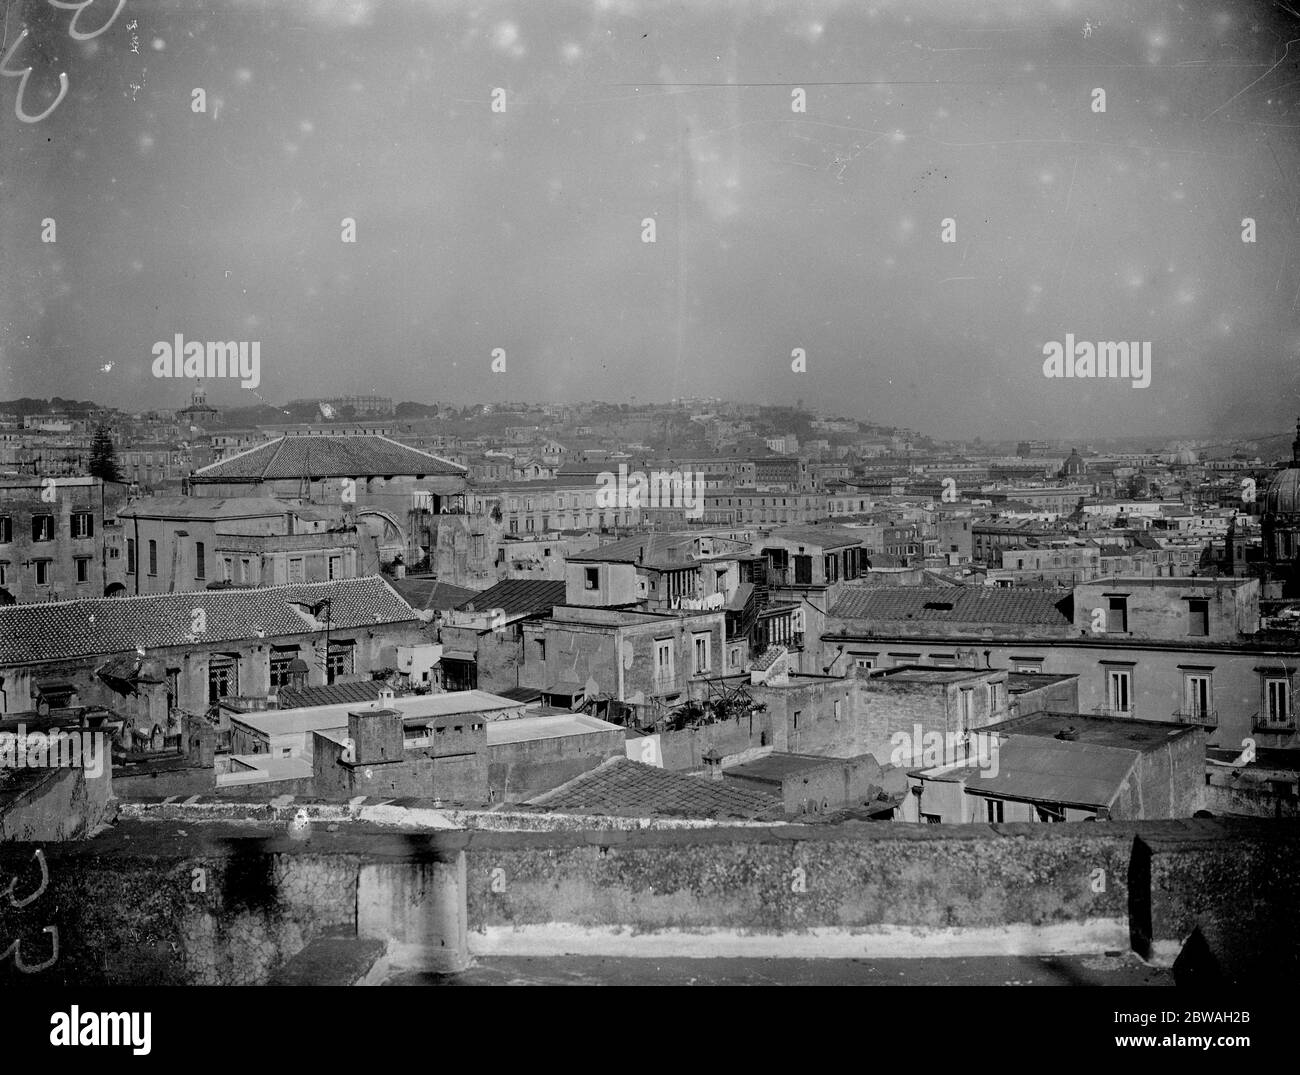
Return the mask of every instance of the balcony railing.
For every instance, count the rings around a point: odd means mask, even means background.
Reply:
[[[1194,724],[1217,728],[1218,722],[1217,710],[1213,710],[1196,707],[1191,709],[1179,709],[1171,715],[1176,722],[1184,724]]]
[[[1093,707],[1093,713],[1100,716],[1125,719],[1136,719],[1136,707],[1134,706],[1124,709],[1108,705],[1101,705]]]
[[[1251,716],[1252,731],[1258,733],[1270,732],[1284,734],[1297,732],[1297,723],[1294,713],[1282,721],[1266,719],[1261,712],[1257,712]]]

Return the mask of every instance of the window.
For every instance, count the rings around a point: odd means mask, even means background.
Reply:
[[[90,570],[91,560],[88,556],[75,558],[76,575],[76,579],[78,583],[88,582],[90,578]]]
[[[0,561],[0,585],[6,585],[8,581],[8,575],[9,561]]]
[[[599,587],[599,569],[594,567],[584,568],[584,590],[597,590]]]
[[[47,560],[35,560],[33,563],[35,575],[35,581],[37,585],[45,585],[49,584],[50,578],[50,566],[53,561]]]
[[[1265,723],[1271,725],[1289,725],[1292,721],[1288,679],[1280,677],[1269,677],[1264,680],[1265,694],[1265,706],[1264,711]]]
[[[544,662],[546,659],[546,640],[543,638],[538,638],[534,640],[535,644],[536,660]]]
[[[834,720],[838,722],[842,719],[842,702],[839,700],[835,700],[833,704],[833,712]]]
[[[222,562],[222,581],[234,581],[233,557],[223,557]]]
[[[992,823],[1001,823],[1004,819],[1004,805],[1003,800],[985,799],[985,817],[987,822]]]
[[[960,714],[961,726],[963,733],[969,733],[974,719],[974,692],[972,688],[963,688],[960,692]]]
[[[196,579],[204,579],[206,576],[205,559],[205,543],[196,541],[195,544],[195,564],[194,575]]]
[[[158,560],[157,553],[157,544],[156,540],[148,540],[148,574],[151,576],[157,576],[157,571]]]
[[[1022,673],[1042,673],[1042,661],[1022,661],[1016,660],[1013,666],[1014,671]]]
[[[508,532],[510,533],[518,533],[518,520],[514,518],[509,519]]]
[[[1109,669],[1107,675],[1107,691],[1108,707],[1112,712],[1120,714],[1130,714],[1132,710],[1132,672],[1127,669]]]
[[[350,640],[344,641],[333,641],[329,643],[326,663],[327,683],[334,683],[337,677],[352,674],[354,670],[354,642]]]
[[[41,514],[32,516],[31,525],[33,542],[44,542],[54,540],[54,516],[50,514]]]
[[[288,562],[288,583],[301,583],[305,581],[305,574],[304,559],[301,557],[291,557]]]
[[[238,694],[238,659],[231,655],[219,655],[210,656],[208,675],[208,704],[216,704],[220,699]]]
[[[1203,637],[1209,635],[1209,601],[1205,599],[1190,599],[1188,603],[1189,609],[1189,619],[1188,634],[1192,636],[1199,636]]]
[[[1203,673],[1189,673],[1184,676],[1184,713],[1196,721],[1205,721],[1211,712],[1211,676]]]
[[[130,574],[134,574],[136,570],[136,545],[135,540],[128,538],[126,542],[127,559],[126,568],[126,573]]]
[[[1108,633],[1127,633],[1128,629],[1127,622],[1127,597],[1110,597],[1108,601],[1107,619],[1106,628]]]
[[[673,653],[671,640],[664,640],[655,642],[656,654],[656,676],[661,679],[671,679],[673,675]]]
[[[341,577],[341,556],[334,555],[328,558],[328,578],[331,580]]]
[[[269,676],[270,686],[274,689],[288,687],[291,683],[290,665],[298,655],[298,647],[273,647],[269,659]]]
[[[710,671],[710,636],[706,634],[698,634],[693,637],[694,647],[694,671],[697,675]]]
[[[74,512],[71,516],[71,537],[76,538],[92,538],[94,531],[94,517],[92,512]]]
[[[179,684],[180,668],[168,668],[166,671],[166,682],[168,706],[169,711],[177,707],[179,698]]]
[[[0,544],[7,544],[13,541],[12,517],[8,516],[0,516]]]

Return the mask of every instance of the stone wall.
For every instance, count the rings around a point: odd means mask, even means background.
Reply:
[[[381,936],[412,965],[453,969],[472,954],[595,953],[619,956],[756,954],[826,956],[1043,954],[1129,947],[1167,962],[1196,930],[1222,959],[1255,969],[1296,969],[1300,953],[1300,877],[1293,867],[1300,849],[1300,823],[1214,820],[1066,825],[885,825],[731,827],[668,831],[470,832],[429,828],[446,821],[425,810],[423,828],[393,829],[416,804],[389,808],[389,827],[358,820],[342,806],[327,806],[294,837],[290,819],[307,809],[291,802],[282,808],[204,804],[143,809],[94,840],[44,846],[49,882],[27,908],[0,902],[0,945],[19,937],[23,961],[32,967],[50,955],[46,927],[58,929],[58,959],[24,979],[8,960],[0,965],[0,980],[89,985],[265,982],[313,940],[335,936]],[[14,877],[19,897],[38,889],[33,844],[0,845],[0,880]]]

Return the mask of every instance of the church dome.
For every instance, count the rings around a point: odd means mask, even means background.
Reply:
[[[1296,439],[1292,442],[1293,456],[1290,464],[1275,474],[1269,481],[1262,498],[1262,513],[1266,516],[1272,515],[1300,513],[1300,421],[1298,421]]]
[[[1300,513],[1300,468],[1292,466],[1280,471],[1270,479],[1263,496],[1263,512],[1268,515]]]

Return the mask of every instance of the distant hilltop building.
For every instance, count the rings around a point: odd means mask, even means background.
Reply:
[[[193,391],[190,405],[176,412],[176,418],[184,426],[205,427],[213,425],[219,420],[220,411],[206,402],[206,393],[201,379]]]
[[[338,415],[349,407],[355,415],[391,416],[396,412],[392,398],[370,395],[357,395],[322,399],[317,401],[322,407],[327,406]]]

